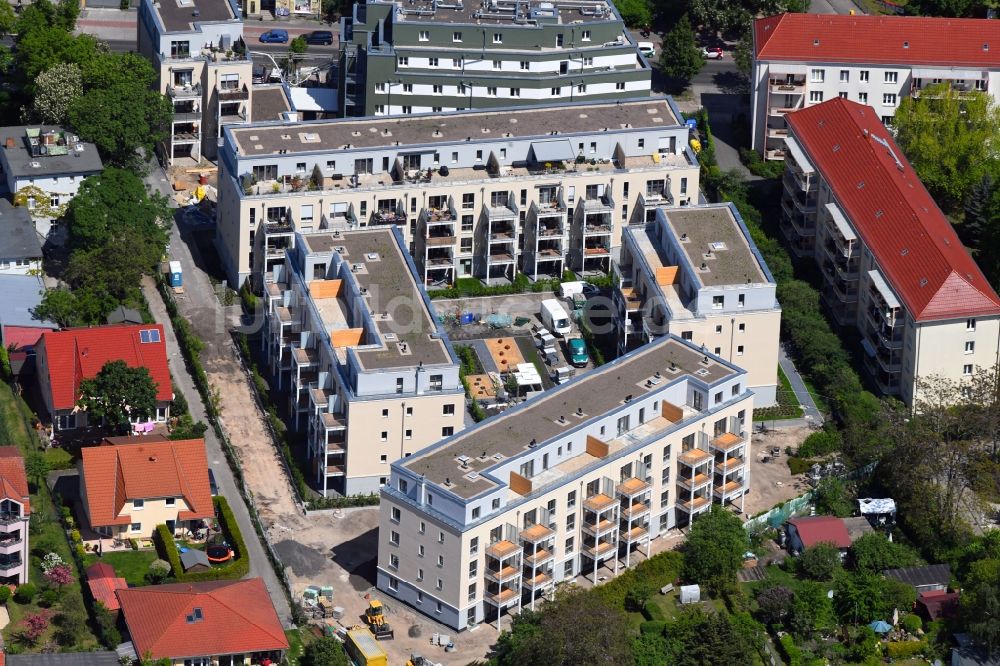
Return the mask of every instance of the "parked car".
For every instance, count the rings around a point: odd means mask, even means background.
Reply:
[[[210,490],[212,496],[218,496],[218,488],[214,474],[213,470],[210,467],[208,470],[208,475]]]
[[[577,367],[582,367],[587,365],[590,359],[584,340],[581,338],[572,338],[567,341],[570,363]]]
[[[281,29],[273,29],[275,30],[270,30],[261,34],[259,40],[262,43],[277,43],[284,44],[288,42],[288,31]]]
[[[333,41],[333,32],[318,30],[308,33],[305,37],[307,44],[314,45],[332,45]]]
[[[646,41],[642,41],[637,44],[638,51],[647,58],[651,58],[655,57],[655,45],[651,42]]]
[[[709,48],[707,47],[702,49],[702,56],[707,59],[723,59],[724,53],[722,49],[718,47],[713,47]]]

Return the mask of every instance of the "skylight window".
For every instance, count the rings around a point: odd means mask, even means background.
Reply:
[[[158,343],[161,341],[159,329],[147,329],[140,331],[140,343]]]

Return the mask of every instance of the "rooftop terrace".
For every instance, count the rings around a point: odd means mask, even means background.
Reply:
[[[306,254],[340,254],[351,268],[351,277],[365,298],[376,327],[381,348],[356,348],[357,355],[364,369],[380,369],[426,365],[450,364],[455,362],[443,340],[437,338],[437,319],[424,300],[418,278],[414,275],[391,230],[387,228],[373,230],[307,234],[302,236]],[[342,329],[348,326],[350,308],[345,303],[333,303],[329,297],[313,299],[326,326],[332,330]],[[370,336],[365,342],[371,343]]]
[[[432,23],[505,25],[528,28],[536,27],[538,23],[574,23],[618,20],[608,3],[601,0],[587,2],[550,0],[546,1],[515,2],[508,0],[489,0],[482,2],[455,0],[448,2],[436,2],[432,0],[409,0],[397,9],[396,20]]]
[[[711,384],[733,375],[737,371],[710,356],[706,357],[700,350],[676,338],[665,337],[613,362],[601,367],[577,380],[545,392],[516,409],[505,412],[465,431],[422,454],[412,456],[400,464],[414,474],[424,475],[430,482],[443,485],[446,479],[451,480],[448,490],[464,498],[470,498],[494,486],[492,481],[481,476],[483,472],[528,449],[533,438],[539,446],[581,424],[599,417],[623,405],[628,395],[640,397],[654,390],[663,388],[664,384],[646,385],[658,370],[666,384],[689,375]],[[579,455],[563,464],[567,470],[583,469],[590,461],[582,450]],[[456,461],[460,455],[469,458],[464,468]],[[474,481],[467,478],[470,471],[481,473]],[[582,417],[574,414],[579,407],[585,411]],[[565,423],[559,423],[560,417],[565,417]]]
[[[567,106],[558,105],[509,110],[499,113],[495,110],[392,117],[381,117],[313,122],[296,125],[280,124],[255,125],[230,130],[237,153],[246,156],[285,154],[410,145],[447,144],[472,140],[497,140],[504,138],[547,137],[556,135],[626,129],[646,129],[671,127],[681,124],[665,98],[645,98],[636,100]]]
[[[769,282],[757,258],[751,250],[744,233],[728,205],[717,205],[665,210],[665,217],[676,238],[680,239],[681,244],[698,278],[704,286],[713,287],[719,286]],[[703,263],[707,269],[700,270]]]
[[[194,31],[196,23],[242,20],[235,15],[228,0],[155,0],[153,6],[165,28],[166,32],[179,32]]]

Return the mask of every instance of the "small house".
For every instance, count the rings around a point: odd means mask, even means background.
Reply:
[[[180,560],[185,573],[191,573],[210,570],[211,564],[206,552],[202,550],[192,548],[180,553]]]
[[[952,578],[949,564],[934,564],[936,565],[918,566],[886,570],[882,573],[886,578],[897,580],[912,585],[918,594],[930,591],[946,591]]]
[[[128,587],[124,578],[118,576],[111,565],[104,562],[97,562],[86,569],[85,573],[88,587],[94,600],[102,603],[104,607],[110,611],[115,612],[119,611],[119,603],[115,592],[119,589],[124,589]]]
[[[821,543],[828,543],[840,550],[843,556],[852,543],[851,537],[843,520],[834,516],[810,516],[789,519],[785,525],[787,550],[794,555],[800,554],[803,550]]]

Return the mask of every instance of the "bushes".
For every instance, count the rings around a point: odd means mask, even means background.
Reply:
[[[249,557],[245,542],[226,499],[217,495],[213,500],[220,528],[234,554],[234,560],[223,566],[213,567],[208,571],[188,573],[184,571],[176,544],[172,535],[165,525],[158,525],[154,537],[159,556],[169,563],[174,577],[180,582],[197,582],[217,580],[234,580],[242,578],[249,573]]]
[[[739,150],[740,161],[745,165],[752,174],[764,178],[780,178],[784,172],[784,161],[764,161],[757,151],[744,147]]]
[[[667,584],[673,583],[678,579],[683,559],[681,553],[674,551],[667,551],[654,556],[633,568],[629,569],[616,578],[603,585],[599,586],[593,590],[609,606],[620,608],[625,608],[625,600],[630,591],[638,587],[642,587],[654,593]]]
[[[560,279],[539,280],[532,283],[525,274],[519,272],[511,284],[487,286],[479,279],[470,277],[458,278],[453,287],[443,289],[429,290],[428,294],[431,299],[449,299],[519,294],[527,292],[534,292],[555,291],[561,283]]]
[[[32,583],[28,582],[22,584],[17,587],[14,596],[15,601],[20,604],[28,604],[32,602],[37,593],[37,587]]]
[[[905,616],[901,621],[902,626],[908,633],[915,634],[922,629],[923,625],[921,617],[912,613]]]
[[[840,432],[833,430],[825,430],[812,433],[808,436],[800,446],[798,450],[799,457],[809,458],[820,457],[839,450],[842,443],[842,438]]]
[[[320,497],[307,502],[307,510],[317,510],[337,508],[346,508],[368,506],[377,506],[380,502],[380,496],[376,493],[364,495],[354,495],[338,497]]]
[[[639,630],[641,634],[663,635],[667,626],[667,622],[663,621],[648,621],[640,623]]]
[[[928,645],[925,639],[918,641],[911,641],[891,642],[886,645],[886,655],[891,659],[902,659],[915,656],[924,652]]]
[[[782,657],[789,666],[801,666],[804,664],[802,652],[794,643],[792,636],[788,634],[783,634],[778,641],[777,645]]]

